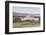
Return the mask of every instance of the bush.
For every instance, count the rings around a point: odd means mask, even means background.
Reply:
[[[20,18],[17,18],[13,19],[13,22],[21,22],[21,19]]]

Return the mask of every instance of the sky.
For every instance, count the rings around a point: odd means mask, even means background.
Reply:
[[[36,7],[13,7],[13,12],[20,13],[24,13],[35,14],[40,14],[40,8]]]

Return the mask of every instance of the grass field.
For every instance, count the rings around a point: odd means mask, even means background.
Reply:
[[[30,27],[36,27],[40,26],[40,23],[38,22],[36,23],[32,22],[34,23],[28,22],[16,22],[14,23],[13,24],[13,28],[19,28]]]

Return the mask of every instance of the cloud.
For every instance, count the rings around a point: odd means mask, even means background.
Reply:
[[[27,13],[32,14],[30,13],[35,14],[40,14],[40,8],[36,7],[13,7],[13,12],[20,13]]]

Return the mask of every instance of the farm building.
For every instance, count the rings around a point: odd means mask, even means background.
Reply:
[[[13,13],[13,21],[17,21],[17,19],[22,20],[20,21],[29,20],[35,20],[36,21],[40,19],[40,15],[38,14],[31,14],[19,13]]]

